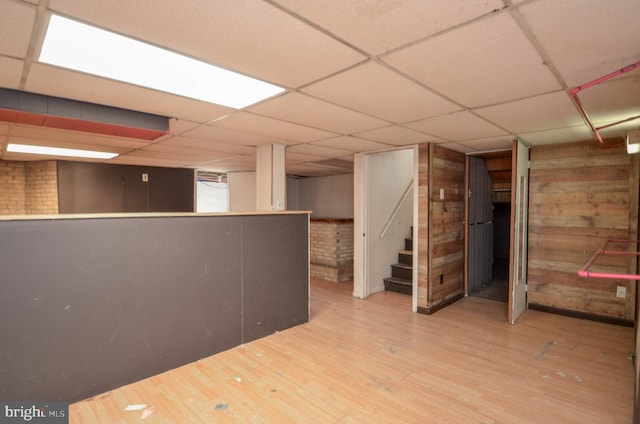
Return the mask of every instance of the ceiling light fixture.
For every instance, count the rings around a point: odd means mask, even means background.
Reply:
[[[15,144],[12,143],[7,145],[7,152],[20,153],[34,154],[52,156],[79,157],[80,158],[105,159],[111,159],[119,155],[117,153],[72,149],[31,145]]]
[[[41,62],[136,85],[237,109],[243,108],[283,92],[284,88],[224,69],[133,39],[56,15],[52,14],[39,58]]]

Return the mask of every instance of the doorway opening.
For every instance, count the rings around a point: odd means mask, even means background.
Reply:
[[[509,296],[509,272],[511,217],[512,152],[512,150],[482,154],[469,157],[467,169],[469,196],[468,201],[468,256],[467,295],[508,304]]]

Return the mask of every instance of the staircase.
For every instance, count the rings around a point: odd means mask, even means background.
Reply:
[[[405,243],[404,250],[400,250],[398,253],[398,263],[391,265],[391,276],[383,279],[385,287],[385,290],[410,295],[412,294],[412,285],[413,241],[412,237],[408,238],[405,238]],[[411,234],[413,234],[413,230],[411,228]]]

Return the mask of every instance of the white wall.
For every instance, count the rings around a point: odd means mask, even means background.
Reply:
[[[255,172],[232,172],[227,174],[228,179],[229,201],[229,212],[251,212],[256,211],[256,196],[257,178]],[[287,198],[286,199],[286,210],[308,210],[299,206],[299,179],[293,178],[287,178],[286,187]]]
[[[251,212],[256,211],[256,172],[232,172],[227,174],[229,189],[229,212]]]
[[[309,210],[313,212],[312,217],[331,218],[353,218],[353,201],[354,197],[353,182],[353,174],[331,176],[304,178],[299,180],[299,199],[298,210]]]
[[[384,290],[383,278],[391,276],[391,265],[398,262],[398,251],[404,249],[404,238],[410,237],[410,228],[413,224],[413,196],[411,192],[401,205],[398,213],[383,237],[380,236],[414,176],[414,152],[412,148],[404,150],[398,150],[366,155],[366,190],[365,199],[366,217],[365,242],[368,248],[367,269],[367,282],[369,294]]]
[[[207,212],[229,212],[229,207],[228,184],[206,181],[197,181],[196,186],[196,212],[200,213]]]

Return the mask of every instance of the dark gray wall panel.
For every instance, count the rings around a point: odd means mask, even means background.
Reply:
[[[308,303],[299,300],[309,298],[308,271],[308,215],[291,215],[290,219],[274,221],[268,216],[257,216],[253,219],[244,221],[242,231],[243,268],[244,312],[244,343],[307,321],[309,313]],[[293,267],[286,264],[298,264]]]
[[[306,321],[308,316],[307,238],[306,215],[275,215],[271,216],[167,217],[49,220],[0,221],[0,268],[3,272],[0,287],[0,400],[52,400],[77,401],[236,346],[243,342],[242,311],[248,308],[263,313],[260,317],[265,328],[282,329]],[[261,242],[263,226],[267,227],[269,236],[304,253],[289,254],[289,249],[283,249],[281,259],[271,253],[272,244]],[[289,293],[283,293],[282,277],[289,279]],[[291,271],[273,272],[278,265]],[[270,307],[279,307],[275,313],[265,313]],[[248,299],[243,307],[243,286]],[[269,259],[247,264],[254,258]],[[281,236],[272,231],[284,231]]]
[[[93,163],[58,161],[58,182],[59,210],[61,214],[84,213],[151,212],[194,212],[194,171],[190,169],[181,169]],[[148,174],[148,182],[142,181],[142,173]]]

